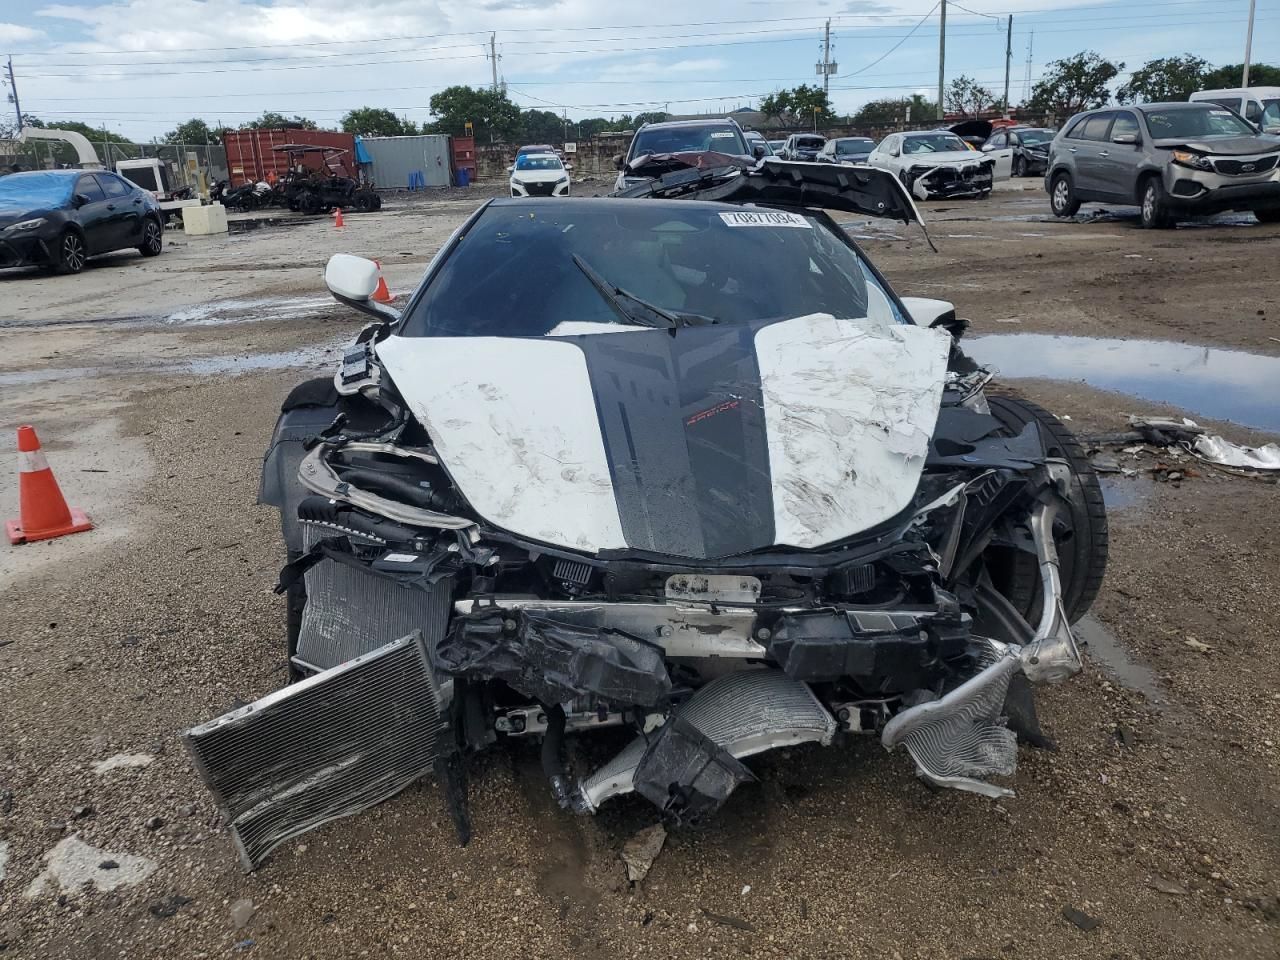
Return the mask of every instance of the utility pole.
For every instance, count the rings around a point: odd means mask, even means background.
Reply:
[[[1012,14],[1008,18],[1007,30],[1006,53],[1006,64],[1004,90],[1003,113],[1006,119],[1010,117],[1010,78],[1012,51]]]
[[[940,37],[936,119],[940,120],[944,119],[944,94],[945,58],[946,0],[940,0]]]
[[[830,20],[828,19],[825,24],[824,38],[822,48],[822,60],[815,65],[815,73],[823,77],[823,85],[824,99],[829,93],[829,81],[832,74],[838,73],[838,65],[831,60]]]
[[[497,93],[498,87],[497,56],[496,51],[496,34],[491,32],[489,58],[491,60],[492,76],[492,90]]]
[[[1249,86],[1249,81],[1252,39],[1256,7],[1256,0],[1250,0],[1250,5],[1245,53],[1243,67],[1242,86],[1246,88]]]
[[[9,55],[7,64],[8,68],[9,83],[17,119],[17,129],[20,134],[23,124],[18,92],[13,69],[12,57]],[[1247,65],[1246,67],[1246,76],[1247,74]]]

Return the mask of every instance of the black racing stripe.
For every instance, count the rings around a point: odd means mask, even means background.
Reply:
[[[681,328],[674,337],[665,329],[572,338],[585,353],[624,536],[630,548],[689,558],[719,558],[769,546],[774,542],[773,503],[760,376],[754,350],[754,327],[744,325]]]

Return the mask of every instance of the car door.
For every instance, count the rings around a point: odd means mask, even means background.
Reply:
[[[1115,111],[1108,135],[1108,142],[1102,145],[1098,153],[1097,166],[1100,193],[1104,193],[1108,199],[1118,202],[1136,203],[1137,180],[1142,156],[1142,132],[1136,115],[1130,110]],[[1126,140],[1130,137],[1136,138],[1133,142],[1115,143],[1117,137]]]
[[[1113,112],[1105,111],[1087,116],[1074,127],[1066,141],[1067,148],[1073,158],[1074,185],[1077,196],[1083,200],[1108,198],[1111,194],[1104,179],[1101,165],[1104,158],[1100,157],[1108,142],[1108,133],[1113,117]]]
[[[83,229],[87,251],[91,255],[115,249],[112,233],[114,228],[111,219],[113,211],[109,210],[105,193],[94,175],[85,173],[77,180],[74,203],[78,204],[74,217]]]
[[[894,169],[892,152],[895,148],[897,136],[889,136],[882,141],[872,152],[868,159],[870,165],[884,169]]]
[[[997,180],[1010,178],[1012,174],[1012,168],[1013,150],[1008,133],[1004,131],[996,131],[982,146],[982,152],[995,161],[994,178]]]
[[[133,187],[114,174],[98,173],[96,177],[105,194],[110,228],[109,238],[112,246],[107,249],[118,249],[137,246],[141,243],[143,203],[141,196]]]

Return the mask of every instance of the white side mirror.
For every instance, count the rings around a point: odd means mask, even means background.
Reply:
[[[514,165],[508,165],[506,168],[506,172],[509,174],[513,173],[514,169]]]
[[[915,297],[901,297],[901,302],[916,325],[923,327],[931,327],[942,321],[954,320],[955,308],[951,302],[936,299]]]
[[[345,300],[360,301],[368,301],[377,288],[379,272],[377,264],[367,259],[348,254],[335,254],[330,258],[325,271],[325,280],[328,288],[335,296]]]

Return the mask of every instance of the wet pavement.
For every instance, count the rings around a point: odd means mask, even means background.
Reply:
[[[1165,703],[1168,697],[1161,688],[1157,675],[1150,667],[1134,659],[1104,624],[1092,614],[1087,614],[1072,627],[1077,640],[1085,646],[1090,660],[1097,662],[1107,674],[1122,686],[1141,694],[1154,703]]]
[[[1163,341],[1113,339],[1032,334],[988,335],[964,341],[964,350],[978,362],[996,369],[1001,379],[1027,378],[1083,382],[1094,388],[1126,394],[1149,402],[1173,405],[1194,415],[1231,422],[1258,429],[1280,433],[1280,357]]]

